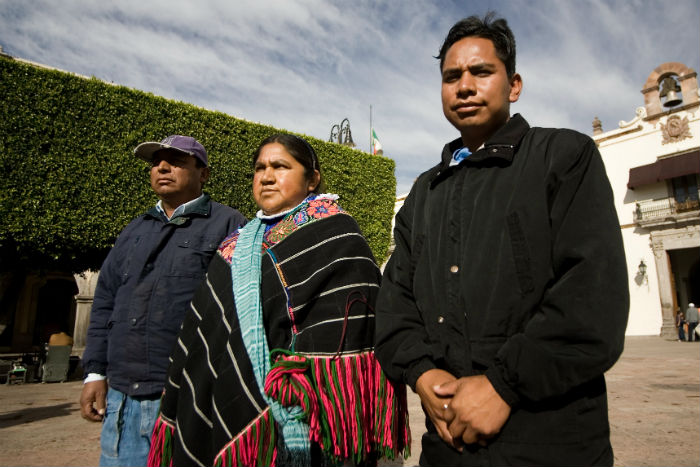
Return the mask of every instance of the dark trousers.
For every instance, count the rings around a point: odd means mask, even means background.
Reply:
[[[696,336],[694,331],[698,324],[698,322],[689,322],[688,325],[688,340],[689,342],[696,341],[698,340],[698,336]]]

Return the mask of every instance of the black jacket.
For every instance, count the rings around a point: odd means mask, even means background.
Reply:
[[[431,424],[422,444],[426,463],[466,465],[470,462],[502,464],[612,464],[603,373],[612,366],[622,352],[629,305],[628,285],[622,240],[609,183],[597,148],[591,139],[572,130],[532,128],[517,114],[461,165],[448,167],[453,151],[462,146],[459,139],[445,146],[441,163],[419,177],[396,218],[395,236],[396,248],[386,268],[377,306],[376,353],[385,373],[414,387],[419,376],[431,368],[441,368],[458,377],[484,373],[513,411],[497,439],[486,449],[469,449],[461,456],[442,443]]]
[[[162,392],[169,363],[168,359],[184,316],[196,289],[204,277],[210,261],[219,244],[227,235],[246,223],[244,216],[236,210],[212,201],[207,196],[187,209],[185,213],[168,221],[155,207],[131,222],[120,234],[115,244],[102,265],[92,307],[83,364],[86,373],[107,374],[110,386],[131,396],[148,396]]]

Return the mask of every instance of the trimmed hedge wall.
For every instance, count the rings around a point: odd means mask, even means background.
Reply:
[[[77,272],[90,268],[97,269],[119,233],[129,221],[150,208],[157,200],[149,185],[149,166],[133,156],[133,147],[144,141],[158,141],[170,134],[194,135],[207,149],[213,173],[204,189],[217,201],[235,207],[250,219],[257,209],[251,194],[253,152],[264,138],[280,130],[120,86],[114,86],[95,79],[86,79],[64,72],[40,68],[0,56],[0,270],[23,268],[35,270],[62,269]],[[340,195],[340,203],[358,222],[377,260],[381,262],[387,254],[395,195],[394,161],[300,134],[311,143],[318,154],[328,190]]]

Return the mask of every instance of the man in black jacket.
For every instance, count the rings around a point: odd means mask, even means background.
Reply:
[[[212,201],[201,189],[209,175],[208,157],[204,147],[191,136],[172,135],[160,142],[143,142],[134,151],[136,156],[149,162],[151,187],[159,199],[157,205],[124,228],[101,268],[92,308],[83,365],[87,377],[80,398],[82,416],[91,421],[102,421],[100,466],[133,466],[146,465],[152,433],[166,376],[169,355],[175,344],[178,332],[195,290],[203,279],[210,261],[222,239],[246,223],[245,218],[236,210]]]
[[[422,439],[421,465],[612,465],[604,372],[612,366],[622,351],[629,303],[624,251],[612,194],[598,150],[590,138],[571,130],[531,128],[520,115],[510,116],[510,103],[518,101],[523,81],[515,71],[515,40],[505,20],[488,15],[483,20],[473,16],[454,24],[440,50],[443,114],[462,136],[444,147],[441,163],[419,176],[396,219],[395,236],[396,248],[386,268],[377,306],[376,354],[386,373],[393,379],[406,382],[419,395],[426,415],[427,432]]]

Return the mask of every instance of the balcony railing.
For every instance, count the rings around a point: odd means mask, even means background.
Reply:
[[[679,216],[686,217],[684,214],[700,210],[700,201],[697,199],[687,199],[683,202],[678,202],[673,198],[665,198],[667,199],[645,201],[637,202],[634,215],[634,221],[637,223],[646,223],[649,221],[660,221],[666,219],[673,219]]]

